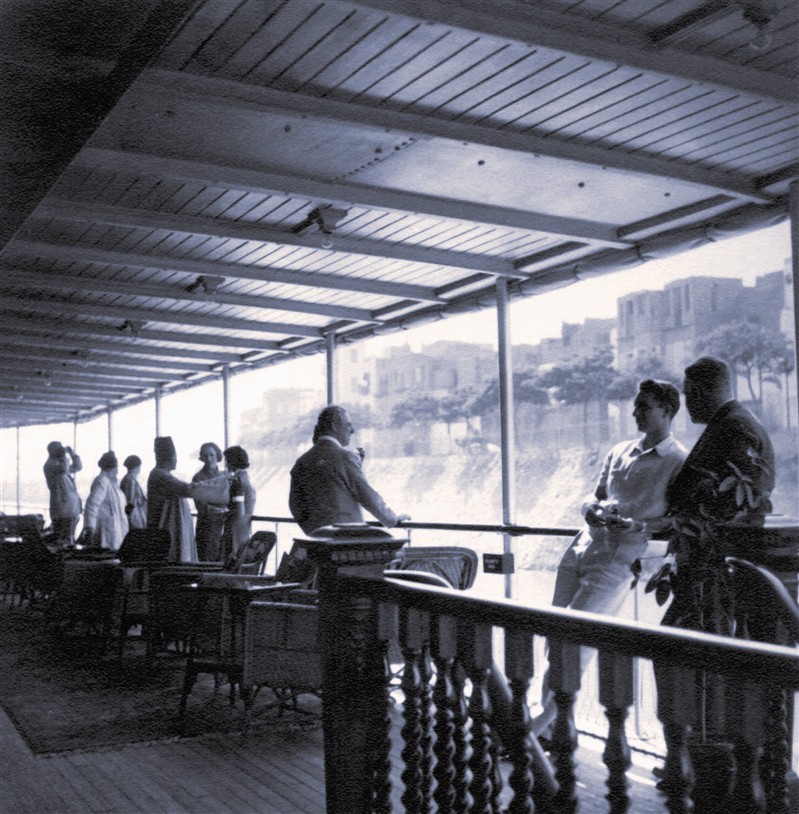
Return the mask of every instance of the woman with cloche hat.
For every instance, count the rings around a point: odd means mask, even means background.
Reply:
[[[91,545],[114,550],[119,548],[129,528],[128,519],[125,511],[126,499],[117,482],[118,462],[114,452],[110,451],[103,454],[97,462],[101,472],[93,480],[84,511],[84,538]]]

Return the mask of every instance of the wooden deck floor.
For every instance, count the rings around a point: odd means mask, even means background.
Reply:
[[[5,713],[0,710],[0,754],[3,766],[0,775],[0,814],[300,814],[323,814],[325,808],[322,730],[300,731],[271,742],[267,736],[244,742],[237,736],[223,736],[125,747],[118,750],[39,757],[32,753]],[[594,814],[608,811],[604,796],[604,769],[590,743],[579,750],[581,813]],[[666,811],[654,788],[648,764],[638,759],[630,774],[632,801],[631,814],[659,814]],[[395,782],[394,812],[402,812],[400,783]]]

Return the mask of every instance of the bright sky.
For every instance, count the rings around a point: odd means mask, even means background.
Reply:
[[[637,290],[655,290],[680,277],[703,275],[738,277],[751,286],[759,275],[783,269],[791,253],[789,223],[708,245],[664,260],[650,262],[628,270],[602,276],[516,303],[511,308],[512,343],[536,343],[543,338],[560,336],[562,322],[580,323],[587,317],[606,318],[615,316],[617,298]],[[199,467],[196,457],[201,440],[217,439],[222,444],[222,387],[219,382],[162,398],[162,425],[174,437],[179,453],[179,473],[188,476]],[[260,406],[266,388],[324,388],[324,354],[320,354],[291,363],[231,378],[231,410],[234,436],[238,412]],[[408,331],[369,340],[375,354],[404,343],[414,350],[441,339],[498,344],[495,309],[489,308],[482,312],[456,317]],[[154,421],[153,401],[117,416],[114,427],[126,426],[125,434],[115,428],[114,446],[123,459],[126,454],[151,450]],[[21,462],[22,477],[39,477],[47,442],[56,438],[72,444],[72,425],[22,429]],[[95,472],[94,461],[107,447],[107,420],[102,418],[79,428],[81,453],[85,453],[87,477]],[[16,466],[16,430],[1,430],[0,435],[0,480],[12,480]],[[5,503],[14,497],[3,495]]]

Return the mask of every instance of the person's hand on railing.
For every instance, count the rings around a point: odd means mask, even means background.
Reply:
[[[397,518],[396,526],[401,526],[403,523],[411,520],[411,516],[407,514],[400,514]]]

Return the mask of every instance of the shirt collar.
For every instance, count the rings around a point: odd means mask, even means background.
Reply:
[[[338,439],[330,435],[320,435],[317,442],[324,440],[330,441],[340,448],[344,448],[341,444]]]
[[[656,445],[644,451],[643,445],[644,437],[639,438],[635,448],[639,455],[645,452],[651,452],[653,451],[661,457],[668,453],[672,449],[676,442],[676,440],[671,432],[669,435]]]

